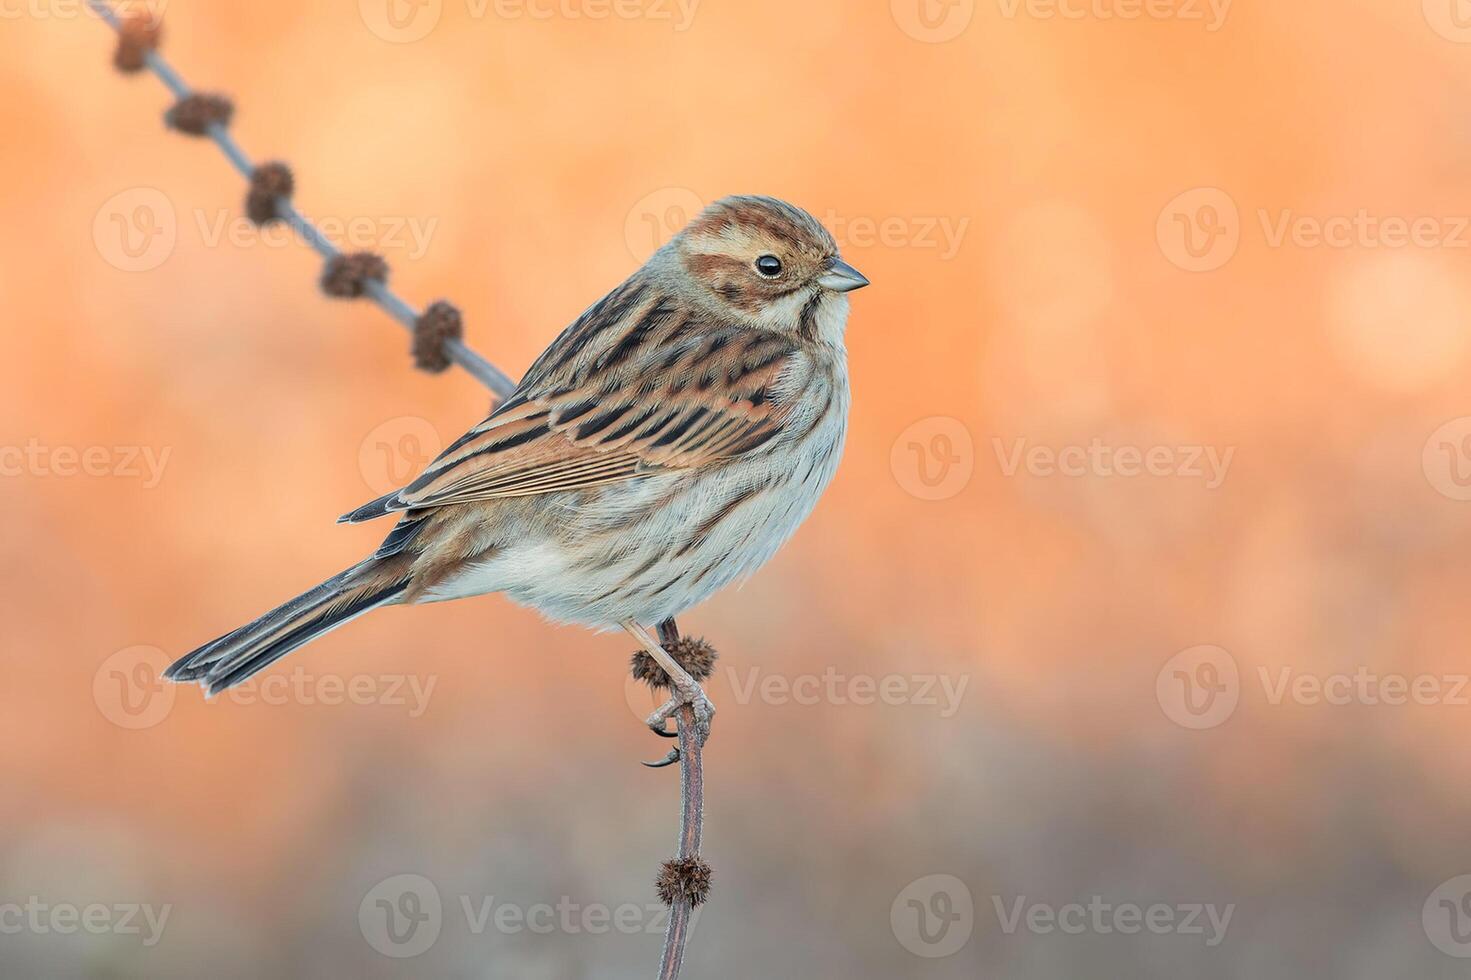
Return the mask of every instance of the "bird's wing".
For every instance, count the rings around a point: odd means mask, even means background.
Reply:
[[[616,323],[592,336],[577,333],[580,320],[549,348],[514,394],[496,412],[457,441],[410,485],[343,517],[347,521],[367,520],[390,512],[579,489],[627,480],[656,472],[702,466],[753,451],[781,432],[788,413],[776,382],[798,355],[798,346],[781,334],[679,319],[655,300],[651,309],[638,304],[618,315]]]

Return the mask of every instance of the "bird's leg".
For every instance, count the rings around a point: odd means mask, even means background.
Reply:
[[[685,705],[690,705],[696,724],[695,733],[701,745],[708,739],[715,708],[698,684],[663,647],[655,636],[640,624],[630,620],[623,623],[624,627],[669,676],[673,696],[647,719],[647,725],[656,733],[667,737],[671,734],[665,728],[666,721]],[[666,638],[677,639],[673,621],[669,620],[660,626],[660,631]],[[661,765],[671,764],[678,759],[677,750]]]

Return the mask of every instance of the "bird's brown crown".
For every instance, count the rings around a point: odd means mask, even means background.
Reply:
[[[819,221],[804,210],[774,198],[755,196],[732,196],[711,204],[683,230],[676,241],[680,257],[691,276],[734,308],[756,314],[772,303],[802,291],[814,290],[818,279],[825,274],[838,251],[835,240]]]

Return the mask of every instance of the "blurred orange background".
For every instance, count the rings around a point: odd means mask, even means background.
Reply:
[[[1471,950],[1471,783],[1465,641],[1471,450],[1470,372],[1471,32],[1453,1],[809,0],[444,0],[168,3],[163,52],[192,84],[236,98],[235,136],[255,159],[291,162],[300,207],[348,247],[381,251],[410,303],[449,297],[466,313],[468,343],[513,375],[705,201],[738,191],[786,197],[824,219],[873,286],[856,295],[848,334],[855,398],[845,463],[815,515],[770,567],[681,619],[723,654],[709,691],[721,710],[708,752],[706,851],[717,879],[686,956],[687,977],[1458,977]],[[161,665],[362,557],[388,528],[335,526],[335,516],[402,481],[486,411],[487,393],[463,372],[415,373],[405,333],[373,305],[323,299],[318,256],[284,232],[258,232],[239,217],[243,184],[212,145],[163,130],[168,94],[152,77],[116,74],[109,30],[66,0],[19,0],[0,9],[0,209],[8,380],[0,389],[4,694],[0,694],[0,972],[9,977],[651,977],[663,933],[650,880],[676,843],[677,773],[639,767],[665,750],[637,721],[653,702],[626,681],[628,641],[546,624],[499,598],[381,612],[335,633],[215,702],[152,679]],[[1169,927],[1127,929],[1129,909],[1166,908]]]

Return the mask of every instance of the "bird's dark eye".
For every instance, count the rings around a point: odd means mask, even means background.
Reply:
[[[757,271],[762,275],[769,278],[775,278],[781,274],[783,267],[782,263],[778,257],[768,254],[758,258],[755,263]]]

